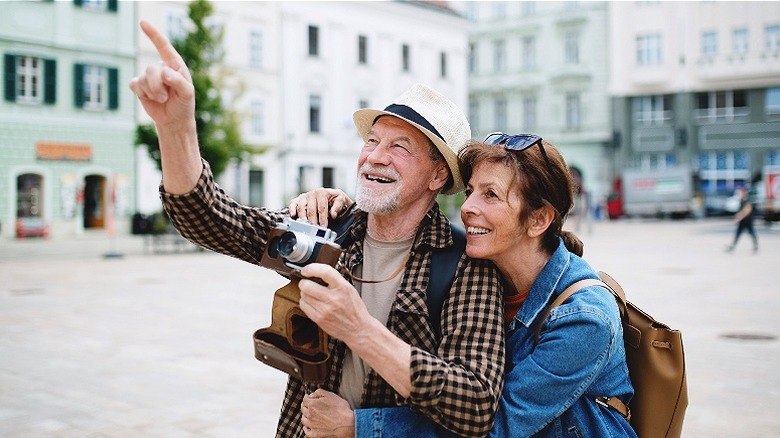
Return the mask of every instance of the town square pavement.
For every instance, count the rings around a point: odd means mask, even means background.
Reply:
[[[254,360],[251,333],[269,324],[272,293],[286,281],[272,271],[186,245],[154,248],[145,245],[142,237],[125,235],[109,239],[103,234],[88,234],[68,239],[0,241],[0,437],[273,437],[287,375]],[[747,235],[732,254],[724,252],[735,228],[728,219],[664,221],[636,219],[582,224],[578,233],[585,243],[585,257],[592,265],[613,275],[624,287],[629,299],[657,318],[684,332],[690,400],[683,432],[684,437],[780,437],[780,246],[780,230],[758,224],[760,251],[754,255]]]

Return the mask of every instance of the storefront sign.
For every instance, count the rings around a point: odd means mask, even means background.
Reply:
[[[36,158],[44,160],[75,161],[90,161],[92,158],[92,146],[87,144],[69,143],[39,142],[36,145]]]

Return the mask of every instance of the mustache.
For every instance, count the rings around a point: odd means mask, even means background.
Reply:
[[[393,169],[384,167],[380,168],[367,163],[366,163],[361,166],[359,170],[359,174],[371,174],[377,176],[384,177],[389,179],[400,180],[400,174]]]

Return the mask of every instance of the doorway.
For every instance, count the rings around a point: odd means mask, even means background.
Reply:
[[[84,192],[84,210],[83,214],[84,222],[84,229],[105,228],[105,197],[106,177],[99,175],[89,175],[85,177]]]

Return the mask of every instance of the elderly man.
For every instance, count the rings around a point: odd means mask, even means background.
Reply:
[[[303,398],[334,393],[346,400],[352,408],[406,406],[451,432],[465,436],[484,436],[491,427],[503,384],[504,349],[501,281],[493,265],[462,255],[442,309],[440,327],[433,327],[425,300],[433,252],[454,245],[450,224],[434,200],[439,192],[453,193],[462,189],[455,151],[471,137],[466,117],[450,100],[426,86],[416,85],[383,110],[358,110],[354,116],[356,126],[365,143],[358,161],[357,213],[349,231],[352,237],[345,247],[338,270],[325,264],[313,263],[302,267],[300,309],[332,338],[330,368],[320,388],[290,376],[277,431],[279,438],[320,434],[307,428],[302,406]],[[208,164],[200,157],[194,119],[194,89],[186,64],[163,35],[143,20],[140,26],[158,50],[162,62],[148,66],[144,74],[132,79],[129,85],[156,125],[160,142],[163,176],[160,196],[174,226],[188,239],[212,250],[256,264],[264,252],[271,230],[288,216],[288,210],[272,211],[239,205],[215,185]],[[349,418],[339,423],[347,427],[327,432],[336,435],[355,434]]]

